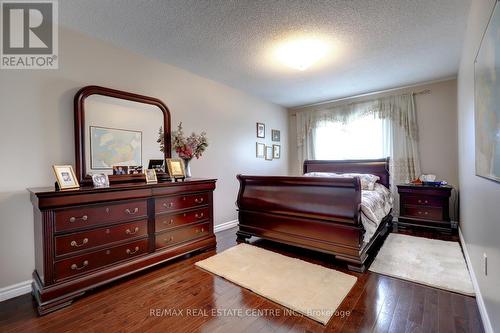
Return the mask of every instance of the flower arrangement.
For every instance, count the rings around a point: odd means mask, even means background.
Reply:
[[[185,159],[191,159],[195,157],[199,159],[208,146],[208,140],[206,136],[206,132],[202,132],[202,133],[198,135],[193,132],[189,137],[185,137],[182,126],[182,122],[180,122],[177,128],[177,130],[172,133],[172,147],[176,152],[180,158]],[[164,129],[160,128],[159,133],[159,137],[157,141],[160,145],[160,151],[164,153],[164,135],[163,130]]]

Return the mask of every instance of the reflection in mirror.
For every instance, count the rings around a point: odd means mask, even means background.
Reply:
[[[103,173],[113,175],[113,166],[140,166],[145,170],[148,165],[149,160],[158,159],[163,159],[163,155],[157,142],[158,132],[164,121],[164,116],[162,111],[158,106],[150,104],[96,94],[92,94],[85,99],[84,103],[85,115],[83,128],[85,140],[84,145],[86,174]],[[128,168],[120,168],[123,173]]]

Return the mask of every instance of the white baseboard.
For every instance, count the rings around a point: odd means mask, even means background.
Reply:
[[[6,287],[0,288],[0,302],[16,297],[21,295],[26,294],[31,292],[31,286],[32,280],[29,280],[22,282],[11,285]]]
[[[466,261],[470,274],[473,285],[476,295],[476,302],[477,302],[480,314],[483,324],[485,333],[494,333],[484,302],[482,295],[480,291],[478,283],[470,258],[460,227],[458,227],[458,231],[461,245],[465,256]]]
[[[237,226],[238,224],[238,220],[234,220],[230,221],[220,224],[214,226],[214,231],[215,233],[232,228]]]

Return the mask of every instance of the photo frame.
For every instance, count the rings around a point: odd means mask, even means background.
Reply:
[[[259,158],[265,158],[265,145],[266,144],[257,142],[256,145],[256,157]]]
[[[71,165],[53,165],[53,170],[55,174],[58,186],[61,190],[68,189],[75,189],[80,187],[80,186],[73,168]]]
[[[265,155],[265,159],[270,161],[273,160],[273,147],[271,146],[266,146]]]
[[[143,172],[143,167],[141,166],[129,166],[128,169],[128,174],[131,175],[142,174]]]
[[[280,130],[272,129],[271,133],[271,137],[272,141],[276,142],[280,142]]]
[[[146,183],[151,184],[157,183],[158,181],[155,169],[146,169],[145,171]]]
[[[185,178],[186,174],[183,160],[181,159],[166,159],[166,163],[168,171],[170,177],[175,179],[180,178]]]
[[[266,124],[257,122],[256,125],[256,133],[258,138],[265,138],[265,125]]]
[[[107,174],[102,173],[98,173],[96,174],[92,174],[92,176],[93,186],[96,188],[105,188],[110,186],[109,178]]]
[[[115,166],[112,166],[113,174],[114,175],[127,175],[128,173],[128,166],[124,166],[119,165]]]
[[[281,145],[278,145],[274,144],[273,147],[273,159],[280,159],[281,155]]]
[[[148,169],[155,169],[157,173],[158,172],[163,172],[164,170],[164,166],[165,162],[164,159],[150,159],[148,165]]]

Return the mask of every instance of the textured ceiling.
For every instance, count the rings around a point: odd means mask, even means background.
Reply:
[[[320,1],[262,0],[258,1],[202,0],[60,0],[60,18],[61,24],[84,33],[157,59],[256,95],[266,100],[288,107],[453,76],[457,73],[470,0],[340,0]],[[269,60],[270,51],[279,41],[293,34],[312,34],[322,36],[333,42],[334,52],[318,64],[303,72],[285,68]]]

